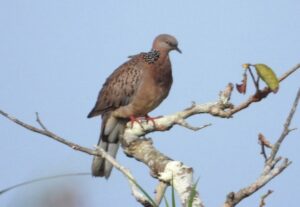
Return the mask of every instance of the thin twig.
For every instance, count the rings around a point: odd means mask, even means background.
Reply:
[[[179,125],[191,130],[196,131],[200,130],[201,129],[205,128],[212,125],[211,123],[203,125],[204,126],[196,127],[192,126],[184,119],[180,119],[175,122]]]
[[[28,129],[29,130],[43,135],[48,137],[52,139],[68,146],[75,150],[81,151],[91,155],[94,155],[99,156],[99,153],[98,153],[94,150],[84,147],[81,146],[75,143],[69,141],[59,136],[54,133],[47,130],[37,128],[22,121],[16,118],[1,110],[0,109],[0,114],[7,118],[8,119],[24,128]]]
[[[264,207],[266,205],[265,200],[269,195],[273,193],[273,191],[272,190],[268,190],[267,193],[264,194],[261,198],[260,204],[259,207]]]
[[[48,130],[44,130],[47,129],[44,125],[44,129],[40,129],[25,123],[14,117],[1,110],[0,109],[0,114],[17,124],[27,129],[37,133],[41,134],[59,142],[68,146],[75,150],[80,151],[86,153],[90,155],[99,156],[103,157],[113,164],[112,165],[126,176],[131,186],[132,193],[139,202],[143,204],[145,203],[149,203],[148,199],[140,192],[135,183],[136,183],[135,179],[129,171],[129,170],[117,163],[117,161],[101,148],[98,148],[95,150],[90,149],[79,145],[69,141],[63,138]]]
[[[42,122],[39,116],[39,114],[40,113],[36,112],[36,120],[43,130],[44,128],[44,131],[48,131],[48,130]]]
[[[256,85],[257,83],[257,88],[259,88],[259,85],[260,81],[259,83],[260,79],[260,76],[257,76]]]
[[[223,206],[224,207],[233,207],[235,206],[244,199],[250,196],[254,193],[256,192],[281,173],[292,163],[287,160],[289,159],[284,159],[279,166],[274,168],[267,174],[263,174],[254,182],[248,186],[239,190],[238,192],[232,192],[228,194],[225,202]]]
[[[268,158],[266,154],[265,147],[272,148],[272,145],[271,144],[265,137],[262,133],[259,133],[258,138],[259,142],[261,146],[261,153],[263,156],[265,160],[265,162],[266,162]]]
[[[282,75],[279,79],[280,82],[287,78],[289,76],[293,73],[300,68],[300,63],[296,65],[288,71]]]
[[[264,89],[255,94],[250,96],[245,102],[243,102],[237,106],[236,105],[233,109],[226,111],[228,112],[224,114],[224,117],[230,117],[234,114],[246,108],[251,104],[259,101],[268,96],[268,94],[272,91],[267,87],[264,88]],[[293,73],[297,71],[300,67],[300,64],[298,64],[292,68],[285,73],[280,77],[279,78],[280,83]]]
[[[270,160],[267,162],[271,162],[275,158],[277,153],[279,150],[281,144],[286,137],[291,131],[289,128],[290,125],[293,117],[297,108],[298,103],[300,98],[300,88],[299,88],[295,99],[293,105],[291,109],[284,125],[284,127],[283,131],[281,135],[276,142],[272,148],[272,150],[270,156],[268,160]]]
[[[294,102],[286,121],[284,125],[284,127],[283,131],[281,135],[275,144],[272,146],[271,153],[265,164],[264,168],[260,176],[255,182],[248,186],[239,190],[237,193],[233,192],[229,193],[223,206],[226,207],[233,207],[235,206],[241,201],[245,198],[251,195],[257,191],[278,175],[288,167],[291,163],[286,157],[282,162],[279,161],[283,158],[279,157],[275,157],[280,147],[280,145],[284,140],[284,138],[288,135],[289,131],[289,127],[291,123],[294,114],[297,108],[298,103],[300,98],[300,88],[299,88]],[[281,163],[277,166],[275,166],[279,163]]]
[[[273,146],[266,138],[262,133],[259,133],[258,138],[261,144],[262,144],[268,148],[272,148]]]
[[[260,143],[261,147],[261,153],[263,156],[265,160],[265,162],[266,162],[268,158],[267,157],[265,149],[265,145],[262,143]]]
[[[259,87],[258,83],[259,79],[255,80],[255,77],[250,67],[250,64],[248,68],[247,68],[250,74],[256,89],[256,91],[259,91]]]

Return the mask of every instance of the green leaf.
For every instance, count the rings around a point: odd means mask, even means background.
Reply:
[[[272,69],[266,65],[264,64],[255,64],[254,66],[256,70],[258,75],[267,85],[272,91],[272,92],[276,93],[278,91],[279,87],[279,81],[276,75]]]
[[[188,201],[188,207],[192,207],[193,206],[193,202],[197,192],[196,189],[199,179],[199,177],[196,182],[193,186],[191,190],[191,191]]]
[[[165,196],[162,198],[164,198],[165,204],[166,207],[169,207],[169,204]]]
[[[147,192],[133,179],[127,175],[125,176],[128,177],[136,186],[147,198],[149,202],[150,202],[153,207],[158,207],[155,202]]]
[[[176,207],[175,194],[174,190],[174,186],[172,185],[174,185],[173,180],[174,182],[173,177],[172,175],[171,191],[172,191],[172,207]]]

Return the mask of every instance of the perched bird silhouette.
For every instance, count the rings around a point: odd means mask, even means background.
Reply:
[[[88,114],[88,118],[100,115],[102,116],[102,121],[100,137],[98,142],[98,146],[108,152],[111,156],[115,157],[119,146],[119,141],[124,131],[126,123],[130,120],[135,121],[137,117],[145,117],[153,121],[153,118],[149,118],[148,113],[158,106],[167,96],[170,90],[173,80],[172,76],[171,63],[169,57],[169,52],[173,50],[181,51],[178,47],[178,43],[175,37],[167,34],[161,34],[154,39],[151,51],[138,54],[130,57],[132,58],[117,68],[107,79],[99,93],[97,101],[92,111]],[[109,177],[113,166],[111,163],[100,157],[94,156],[92,166],[92,176]]]

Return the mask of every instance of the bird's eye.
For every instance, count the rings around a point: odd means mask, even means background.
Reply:
[[[165,42],[169,45],[172,46],[172,43],[168,41]]]

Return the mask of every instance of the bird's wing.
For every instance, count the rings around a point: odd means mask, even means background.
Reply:
[[[92,111],[88,114],[88,118],[103,114],[105,112],[111,111],[118,108],[122,106],[128,105],[131,101],[140,84],[143,70],[142,66],[143,62],[141,58],[142,52],[141,54],[133,57],[133,58],[126,62],[114,71],[107,79],[99,93],[97,101]]]

